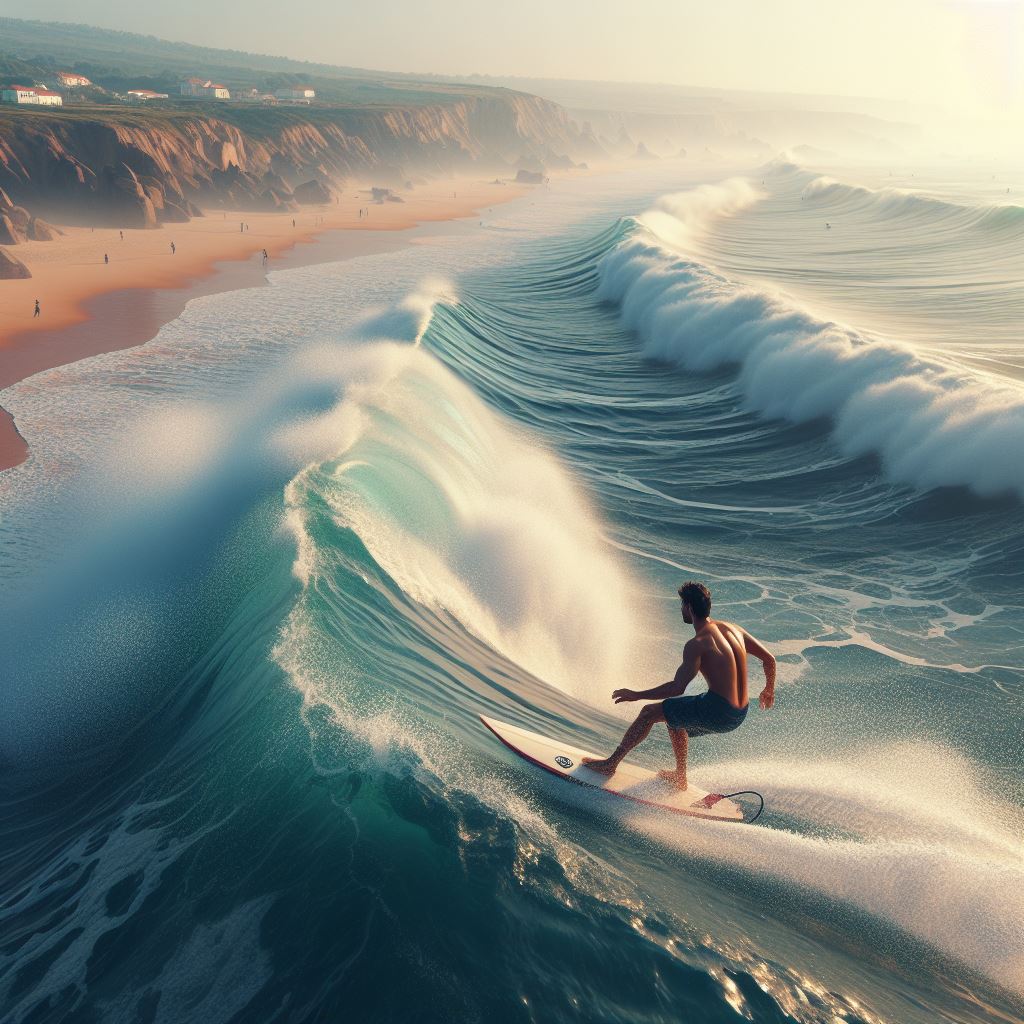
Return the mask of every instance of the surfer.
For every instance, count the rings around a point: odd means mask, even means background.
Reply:
[[[656,723],[666,722],[676,760],[676,769],[659,772],[659,776],[684,791],[687,787],[686,768],[689,738],[701,735],[730,732],[744,723],[748,707],[747,654],[762,661],[766,684],[759,697],[760,708],[767,710],[774,705],[776,659],[750,634],[738,625],[710,618],[711,594],[705,585],[693,581],[682,584],[679,591],[683,621],[694,626],[695,635],[685,645],[682,663],[671,681],[647,690],[618,689],[611,694],[615,703],[643,700],[659,701],[644,707],[613,753],[604,759],[583,758],[583,763],[601,774],[612,775],[629,752],[646,738]],[[707,693],[686,697],[683,692],[699,672],[710,687]]]

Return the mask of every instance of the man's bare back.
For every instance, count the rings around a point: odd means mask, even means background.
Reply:
[[[737,709],[744,708],[748,702],[747,670],[744,631],[733,623],[708,619],[703,626],[687,644],[687,648],[694,645],[694,653],[699,662],[699,672],[706,681],[710,691],[719,695]],[[687,655],[684,649],[684,662]]]
[[[736,624],[710,618],[711,593],[701,584],[688,582],[679,589],[683,619],[694,626],[695,635],[685,644],[682,663],[671,681],[644,691],[621,689],[612,693],[614,703],[641,700],[661,701],[645,706],[614,752],[607,758],[586,758],[583,763],[600,774],[612,775],[624,757],[647,736],[656,722],[667,723],[676,759],[676,768],[658,774],[682,790],[687,789],[686,762],[689,737],[732,731],[745,721],[748,705],[747,654],[761,660],[765,673],[766,685],[759,698],[760,707],[766,711],[774,705],[776,659],[748,632]],[[710,692],[685,698],[684,691],[698,673],[706,680]]]

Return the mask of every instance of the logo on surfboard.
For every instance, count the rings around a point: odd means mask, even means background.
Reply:
[[[563,755],[557,755],[554,759],[557,764],[564,769],[572,768],[574,763],[571,759]]]

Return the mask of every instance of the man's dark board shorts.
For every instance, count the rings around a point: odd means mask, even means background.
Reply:
[[[684,729],[690,737],[730,732],[742,724],[747,714],[748,706],[738,709],[732,706],[728,701],[711,691],[699,695],[670,698],[663,701],[662,708],[667,725],[672,729]]]

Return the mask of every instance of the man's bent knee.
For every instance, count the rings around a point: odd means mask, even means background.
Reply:
[[[640,717],[647,721],[652,722],[664,721],[664,714],[660,703],[655,704],[650,704],[644,707],[640,712]]]

